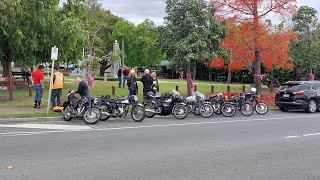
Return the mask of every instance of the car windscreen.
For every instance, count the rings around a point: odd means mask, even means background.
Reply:
[[[299,85],[301,84],[284,84],[279,87],[279,91],[288,91],[293,92],[300,91],[301,86]]]

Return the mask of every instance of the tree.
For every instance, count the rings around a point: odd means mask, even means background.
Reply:
[[[187,73],[190,74],[190,66],[193,61],[200,61],[205,63],[211,61],[214,56],[214,51],[219,43],[220,40],[224,33],[223,28],[220,28],[212,15],[214,12],[214,8],[210,6],[203,0],[167,0],[166,3],[167,4],[166,9],[167,15],[165,18],[165,25],[161,29],[160,41],[161,47],[164,50],[172,65],[176,67],[182,67],[183,69],[187,69]],[[187,87],[189,96],[191,93],[190,80],[190,76],[188,76],[188,83]]]
[[[269,23],[262,20],[269,14],[273,13],[276,15],[287,16],[285,15],[292,14],[296,9],[296,0],[232,0],[212,0],[211,3],[216,7],[218,12],[217,15],[220,19],[225,19],[232,18],[238,22],[242,23],[246,23],[247,28],[251,33],[249,37],[251,43],[247,45],[249,45],[250,50],[253,54],[253,60],[254,68],[253,66],[254,76],[254,80],[255,86],[258,90],[258,92],[261,92],[261,67],[262,63],[270,65],[268,60],[262,57],[261,54],[264,49],[266,49],[265,38],[268,36],[262,36],[263,32],[265,29],[264,25]]]
[[[116,23],[113,27],[114,31],[112,36],[114,40],[119,40],[119,43],[122,37],[124,41],[125,57],[125,64],[131,67],[137,66],[152,67],[158,65],[163,58],[163,54],[157,46],[157,41],[159,37],[159,33],[157,28],[154,22],[148,19],[136,26],[132,23],[124,20]]]
[[[299,40],[291,44],[291,54],[295,60],[294,62],[296,67],[296,79],[301,81],[301,77],[308,71],[312,74],[312,69],[320,69],[320,38],[319,40],[320,34],[318,30],[319,28],[318,20],[317,16],[317,12],[314,8],[306,6],[301,6],[297,12],[293,17],[292,20],[294,24],[294,30],[299,33]]]

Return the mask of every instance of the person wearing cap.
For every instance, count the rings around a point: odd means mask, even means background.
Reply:
[[[39,65],[38,70],[32,73],[33,84],[35,92],[34,107],[40,109],[42,96],[43,96],[44,86],[44,77],[43,70],[44,72],[44,67],[43,65]]]
[[[61,99],[63,86],[64,82],[64,78],[63,74],[59,71],[59,67],[57,66],[54,67],[53,81],[52,90],[51,99],[52,107],[59,106],[61,106]],[[56,101],[57,99],[57,103]]]

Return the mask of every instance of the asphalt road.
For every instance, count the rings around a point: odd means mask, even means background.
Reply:
[[[156,117],[152,119],[146,119],[141,123],[137,123],[129,119],[117,119],[99,123],[93,126],[88,126],[79,120],[68,122],[47,122],[19,123],[9,124],[0,122],[0,180],[10,179],[15,180],[26,179],[35,180],[68,179],[82,180],[95,179],[99,180],[120,179],[162,179],[166,180],[173,179],[269,179],[309,179],[313,180],[320,179],[320,113],[312,114],[297,112],[284,113],[277,111],[270,111],[266,116],[254,115],[250,117],[245,117],[239,114],[231,118],[217,116],[207,119],[191,116],[184,120],[177,120],[172,117]]]

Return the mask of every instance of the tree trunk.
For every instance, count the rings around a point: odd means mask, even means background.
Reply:
[[[227,79],[227,83],[231,83],[232,73],[229,67],[228,69],[228,74]]]
[[[191,67],[190,63],[188,63],[187,72],[186,70],[187,74],[186,72],[187,78],[187,92],[188,96],[191,96],[192,95],[191,84],[191,79],[190,72],[191,74],[190,69],[191,69],[190,65]]]
[[[261,58],[260,53],[259,51],[255,51],[255,55],[254,68],[254,82],[255,88],[256,88],[258,93],[261,94],[262,91],[261,86],[261,81],[260,77],[261,73]]]
[[[4,54],[3,57],[2,65],[3,67],[3,77],[9,77],[9,73],[11,64],[10,54],[11,55],[10,51],[6,50],[4,50],[3,53]]]

